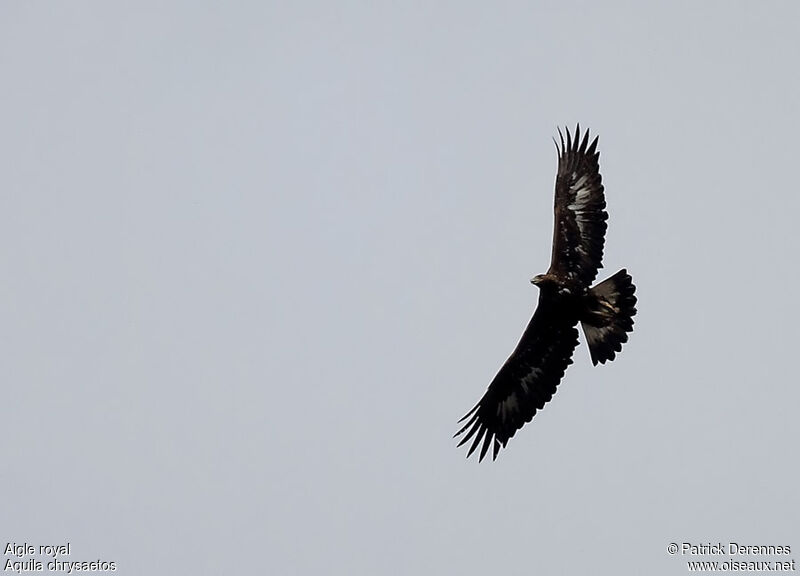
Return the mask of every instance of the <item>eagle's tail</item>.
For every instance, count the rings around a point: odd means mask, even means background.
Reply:
[[[586,304],[581,320],[582,327],[587,340],[593,364],[604,363],[615,358],[615,354],[621,351],[622,346],[628,339],[628,333],[633,330],[633,317],[636,313],[635,287],[630,276],[624,268],[614,275],[590,289],[586,299]]]

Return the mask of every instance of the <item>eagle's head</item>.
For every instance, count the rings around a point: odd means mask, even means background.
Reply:
[[[529,281],[541,289],[543,287],[547,285],[553,285],[557,283],[557,279],[553,275],[549,274],[538,274]]]

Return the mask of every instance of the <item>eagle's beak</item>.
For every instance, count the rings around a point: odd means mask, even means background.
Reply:
[[[540,275],[538,275],[530,279],[530,282],[535,285],[538,285],[541,281]]]

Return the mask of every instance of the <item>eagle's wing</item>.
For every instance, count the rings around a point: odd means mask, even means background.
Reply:
[[[555,193],[555,223],[551,264],[548,272],[565,281],[577,282],[581,287],[589,287],[595,278],[598,270],[602,265],[603,247],[608,215],[605,209],[604,190],[598,164],[599,154],[596,150],[597,136],[588,147],[589,131],[585,132],[582,142],[579,124],[576,129],[574,142],[568,128],[566,142],[559,128],[560,148],[556,142],[559,154]]]
[[[540,300],[539,305],[515,350],[502,367],[477,405],[458,422],[467,420],[466,424],[456,433],[456,437],[466,432],[459,446],[474,438],[467,457],[483,442],[479,459],[481,462],[492,444],[494,460],[497,456],[501,445],[505,447],[508,440],[551,399],[568,365],[572,363],[571,357],[578,342],[578,331],[568,318],[563,317],[547,303]]]

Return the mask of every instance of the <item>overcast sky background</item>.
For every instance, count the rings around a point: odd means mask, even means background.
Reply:
[[[798,133],[800,129],[800,5],[793,3],[676,2],[657,8],[629,3],[406,3],[8,2],[0,10],[0,325],[2,542],[72,543],[72,560],[114,560],[119,574],[683,574],[686,558],[666,554],[670,541],[790,545],[800,560],[798,421]],[[550,265],[556,127],[579,122],[597,134],[610,217],[602,279],[626,266],[637,284],[639,311],[633,336],[615,362],[594,369],[583,339],[556,396],[492,463],[466,459],[451,436],[515,345],[536,305],[537,291],[527,280]]]

